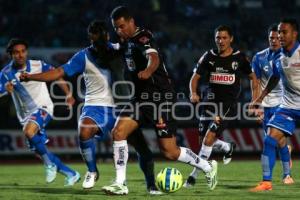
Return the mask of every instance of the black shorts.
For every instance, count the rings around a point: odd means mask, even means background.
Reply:
[[[207,131],[209,130],[216,133],[218,137],[219,136],[220,136],[223,131],[227,128],[229,124],[233,122],[236,118],[237,110],[237,104],[235,103],[215,103],[215,105],[206,105],[201,108],[201,112],[199,126],[199,132],[200,136],[205,136]],[[222,119],[218,125],[215,121],[216,116],[218,116]]]
[[[151,102],[149,101],[145,102],[133,101],[124,106],[120,114],[121,117],[129,117],[136,121],[140,126],[150,126],[154,128],[156,132],[158,138],[170,138],[176,135],[177,126],[175,120],[172,115],[172,107],[174,103],[169,101]]]

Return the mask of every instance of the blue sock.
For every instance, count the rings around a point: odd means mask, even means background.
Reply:
[[[53,154],[49,153],[47,149],[43,139],[39,134],[35,134],[29,141],[35,146],[35,152],[40,155],[45,165],[53,165]]]
[[[94,138],[92,138],[84,141],[80,140],[80,146],[81,154],[88,168],[88,171],[91,172],[98,172],[96,164],[95,146],[94,142]]]
[[[149,155],[141,155],[137,153],[139,165],[144,174],[147,186],[148,187],[146,188],[155,187],[154,169],[154,164],[153,159],[151,154]]]
[[[291,172],[290,171],[290,156],[289,152],[288,147],[286,144],[283,148],[279,148],[279,152],[282,163],[283,171],[283,178],[287,176],[288,174],[289,176]]]
[[[272,171],[275,164],[276,158],[276,151],[277,141],[273,138],[269,136],[266,136],[264,140],[264,147],[263,152],[261,157],[261,161],[263,169],[263,180],[266,181],[271,181],[272,179]]]
[[[56,155],[52,154],[53,160],[53,161],[57,167],[58,172],[59,172],[64,175],[68,177],[74,176],[76,173],[76,172],[64,164]]]

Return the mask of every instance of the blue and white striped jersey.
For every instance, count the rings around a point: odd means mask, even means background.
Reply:
[[[104,106],[115,107],[114,102],[112,94],[110,85],[111,79],[111,71],[105,66],[99,66],[89,50],[90,46],[78,52],[65,64],[63,66],[64,71],[67,76],[72,76],[76,74],[83,74],[85,84],[86,88],[85,95],[85,105],[96,106]]]
[[[283,87],[283,95],[282,102],[280,106],[281,107],[283,108],[294,109],[300,110],[300,44],[297,42],[292,49],[288,52],[283,49],[281,50],[281,54],[279,58],[275,62],[275,66],[277,66],[273,68],[273,72],[276,76],[281,78]]]
[[[0,94],[6,94],[5,86],[7,82],[11,82],[14,86],[14,90],[12,94],[12,98],[15,106],[18,118],[21,124],[25,123],[28,117],[34,112],[38,109],[43,109],[48,112],[52,117],[53,113],[53,103],[50,97],[49,92],[47,88],[46,83],[42,82],[33,81],[25,82],[20,82],[19,77],[22,72],[25,72],[31,74],[39,73],[47,71],[51,69],[52,67],[44,62],[40,60],[27,60],[26,65],[23,69],[19,70],[14,67],[12,61],[1,70],[0,77]]]
[[[280,49],[276,52],[271,51],[269,48],[267,48],[255,54],[255,55],[252,60],[252,68],[257,77],[260,81],[261,89],[264,90],[266,86],[269,79],[273,73],[273,62],[278,58],[280,54]],[[277,106],[281,103],[282,93],[282,85],[281,80],[276,87],[263,99],[262,104],[263,107],[273,107]]]

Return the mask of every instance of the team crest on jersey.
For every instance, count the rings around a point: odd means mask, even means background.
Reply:
[[[267,72],[268,72],[268,68],[269,68],[266,64],[263,68],[264,71]]]
[[[234,71],[237,70],[238,66],[238,62],[234,61],[232,63],[232,68]]]

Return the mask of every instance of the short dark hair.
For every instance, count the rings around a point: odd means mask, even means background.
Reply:
[[[115,8],[114,7],[113,11],[112,11],[110,16],[113,21],[114,19],[114,21],[119,19],[123,17],[123,18],[127,20],[132,18],[133,17],[129,11],[127,7],[123,6],[119,6]]]
[[[95,20],[93,21],[89,24],[87,29],[88,33],[96,34],[100,34],[100,36],[106,37],[106,36],[108,33],[108,29],[106,24],[105,21],[101,20]]]
[[[27,41],[23,39],[19,38],[12,38],[8,43],[6,48],[6,52],[11,55],[14,47],[17,45],[21,45],[20,44],[25,46],[26,48],[27,49],[28,49],[28,45],[29,46]]]
[[[268,27],[268,34],[271,34],[269,33],[273,31],[274,32],[278,32],[278,24],[275,23],[271,25]]]
[[[299,30],[299,26],[297,20],[294,18],[282,18],[280,21],[280,23],[286,23],[291,25],[293,29],[293,30],[298,32]]]
[[[225,25],[220,25],[215,29],[214,33],[216,34],[218,32],[222,31],[226,31],[229,35],[231,38],[233,36],[233,32],[231,28],[229,26]]]

